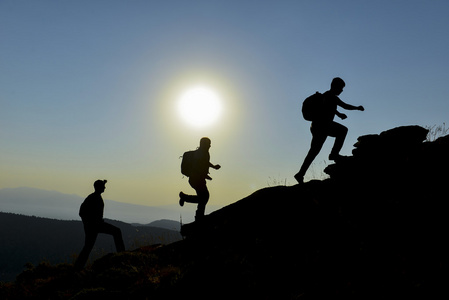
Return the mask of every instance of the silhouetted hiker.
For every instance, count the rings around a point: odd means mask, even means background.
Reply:
[[[206,204],[207,204],[210,196],[206,184],[206,179],[211,180],[213,179],[209,176],[209,166],[217,170],[221,168],[221,166],[210,163],[210,158],[209,149],[211,146],[211,139],[205,137],[200,140],[200,145],[198,150],[186,152],[183,157],[183,162],[181,167],[183,175],[189,176],[189,183],[193,189],[195,189],[197,195],[187,195],[182,192],[178,193],[180,198],[179,202],[182,207],[185,202],[198,204],[195,220],[201,220],[204,216]],[[190,167],[183,166],[185,165]]]
[[[121,232],[121,230],[117,227],[103,221],[104,206],[104,202],[101,195],[104,191],[107,180],[98,180],[94,182],[94,189],[96,190],[85,199],[80,208],[79,214],[83,222],[85,234],[85,244],[75,263],[75,268],[79,270],[85,266],[91,251],[94,246],[96,239],[99,233],[109,234],[113,236],[117,252],[125,251],[125,248]]]
[[[348,129],[342,125],[333,121],[335,114],[343,120],[348,117],[344,114],[337,111],[337,105],[347,110],[357,110],[364,111],[364,106],[353,106],[342,101],[338,96],[342,93],[345,83],[341,78],[336,77],[332,80],[330,90],[324,93],[316,116],[312,121],[311,128],[312,138],[311,147],[298,173],[294,177],[299,183],[303,183],[303,178],[307,170],[320,151],[325,141],[328,136],[335,137],[335,141],[333,147],[329,156],[329,160],[337,160],[342,157],[339,153],[343,145]]]

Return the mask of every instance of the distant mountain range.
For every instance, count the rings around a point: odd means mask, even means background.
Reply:
[[[71,262],[81,249],[83,245],[84,237],[83,227],[78,214],[80,205],[85,199],[76,195],[70,195],[58,192],[26,187],[0,189],[0,281],[6,281],[13,280],[17,274],[24,270],[24,264],[29,263],[36,264],[46,259],[52,263]],[[194,205],[181,207],[177,204],[160,207],[155,207],[123,203],[105,199],[105,218],[119,221],[110,221],[121,228],[128,249],[147,244],[172,242],[180,239],[180,221],[187,223],[193,221],[196,207]],[[91,256],[94,259],[114,250],[112,239],[108,236],[99,235],[96,247]]]
[[[14,280],[15,276],[25,269],[25,264],[31,264],[35,265],[43,261],[47,261],[54,264],[61,263],[72,263],[84,245],[84,234],[82,222],[78,221],[58,220],[0,212],[0,281]],[[132,250],[144,245],[163,244],[168,244],[181,239],[179,231],[180,222],[165,220],[151,223],[146,226],[134,226],[122,222],[106,220],[121,229],[127,251]],[[115,251],[112,236],[99,234],[95,247],[91,254],[91,259],[96,259],[107,253]]]
[[[85,198],[75,195],[70,195],[54,191],[50,191],[26,187],[8,188],[0,189],[0,212],[7,212],[26,215],[42,217],[63,220],[80,220],[78,214],[80,205]],[[148,206],[131,204],[113,201],[105,199],[105,218],[117,220],[129,223],[147,224],[159,220],[165,219],[179,222],[181,218],[183,223],[193,222],[196,208],[194,205],[186,205],[182,208],[177,204],[175,199],[173,205],[161,206]],[[213,206],[208,206],[208,211],[215,210]]]

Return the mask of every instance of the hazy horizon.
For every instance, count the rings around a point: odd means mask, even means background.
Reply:
[[[6,188],[0,189],[0,212],[11,213],[62,220],[81,220],[78,214],[80,204],[84,201],[85,197],[73,194],[66,194],[53,190],[48,190],[26,187],[19,187],[15,188]],[[140,205],[106,199],[105,200],[105,209],[104,218],[111,219],[128,223],[148,224],[152,222],[165,219],[179,222],[188,223],[194,221],[194,213],[196,208],[194,206],[180,207],[176,204],[171,204],[156,206]],[[211,204],[207,209],[208,213],[212,212],[221,208],[221,206]]]

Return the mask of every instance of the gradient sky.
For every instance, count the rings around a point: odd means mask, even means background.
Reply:
[[[177,204],[179,191],[194,193],[180,172],[180,156],[184,151],[197,148],[200,137],[207,136],[212,139],[211,162],[221,164],[222,170],[211,170],[212,181],[208,183],[211,194],[210,205],[227,205],[277,181],[291,185],[296,183],[293,176],[298,170],[309,148],[311,137],[309,123],[302,119],[300,109],[303,99],[317,91],[326,92],[333,77],[340,76],[347,82],[341,98],[346,103],[365,106],[365,112],[347,111],[348,119],[340,122],[350,129],[342,153],[349,156],[358,136],[380,132],[401,125],[433,126],[448,122],[449,68],[449,1],[316,1],[257,0],[197,1],[117,1],[113,0],[33,1],[0,0],[0,188],[27,186],[86,196],[91,192],[94,179],[109,179],[104,199],[147,205]],[[213,126],[194,128],[183,122],[175,108],[179,97],[186,89],[199,84],[210,87],[220,96],[223,108],[221,116]],[[329,138],[305,179],[321,178],[333,140]],[[394,175],[394,166],[385,175]]]

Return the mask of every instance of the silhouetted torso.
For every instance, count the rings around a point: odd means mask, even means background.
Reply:
[[[338,96],[337,96],[330,91],[328,91],[323,94],[324,96],[324,100],[322,109],[320,112],[320,114],[317,119],[314,123],[329,123],[333,121],[337,108],[338,103],[341,101]]]
[[[191,177],[195,179],[205,179],[207,176],[209,172],[210,160],[210,155],[208,151],[203,151],[205,150],[198,149],[195,154],[195,168],[194,172]]]
[[[104,202],[102,197],[100,193],[96,193],[94,192],[87,197],[81,206],[80,211],[80,216],[84,222],[98,222],[103,220],[104,208]]]

